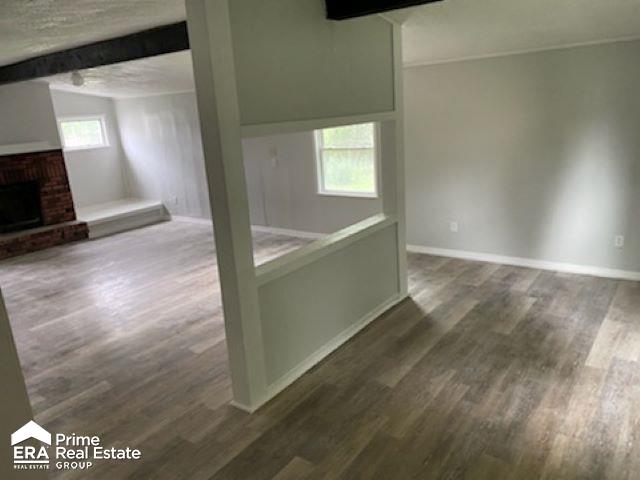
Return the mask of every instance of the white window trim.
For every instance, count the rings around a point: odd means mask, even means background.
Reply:
[[[106,115],[102,114],[96,115],[72,116],[58,118],[58,124],[59,134],[64,151],[75,151],[97,149],[106,148],[110,147],[109,136],[108,138],[106,123]],[[98,120],[100,121],[104,142],[101,144],[72,147],[66,147],[64,136],[62,130],[62,123],[72,121],[85,121],[87,120]]]
[[[325,190],[323,183],[323,163],[322,159],[323,145],[322,129],[314,131],[313,135],[314,139],[315,154],[314,158],[315,164],[317,194],[321,196],[340,197],[375,199],[379,198],[379,190],[380,138],[379,124],[374,122],[374,192],[361,192],[347,191]],[[326,127],[330,129],[335,127]]]

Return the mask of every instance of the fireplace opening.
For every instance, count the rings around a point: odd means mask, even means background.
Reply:
[[[37,227],[43,225],[39,189],[37,181],[31,181],[6,185],[0,185],[0,233],[5,233],[19,231]]]

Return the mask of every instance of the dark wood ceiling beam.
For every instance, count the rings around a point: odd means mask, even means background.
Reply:
[[[327,10],[327,18],[335,20],[341,20],[389,11],[404,8],[426,4],[442,1],[443,0],[326,0]]]
[[[175,52],[189,49],[189,44],[186,21],[159,27],[108,40],[101,41],[82,46],[44,55],[5,66],[0,67],[0,84],[4,84],[33,79],[90,68]]]

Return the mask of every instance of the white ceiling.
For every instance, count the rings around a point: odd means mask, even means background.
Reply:
[[[120,98],[143,96],[190,91],[194,90],[194,84],[191,55],[190,51],[179,52],[101,67],[82,70],[80,72],[84,80],[84,85],[79,87],[72,85],[71,74],[62,74],[44,78],[53,89],[93,95]]]
[[[405,64],[420,64],[537,50],[635,37],[640,37],[640,0],[444,0],[443,2],[414,8],[394,13],[401,20],[406,20],[403,25],[404,57]]]
[[[182,21],[186,18],[184,0],[0,0],[0,65],[5,65],[43,54],[61,50],[97,41],[116,37],[154,27]]]
[[[391,13],[387,15],[403,22],[404,62],[408,65],[440,62],[640,37],[640,0],[445,0],[441,2]],[[0,0],[0,65],[41,54],[182,20],[185,16],[183,0]],[[68,74],[48,78],[54,88],[106,96],[125,97],[193,90],[193,82],[190,52],[173,54],[84,71],[86,86],[73,88]]]

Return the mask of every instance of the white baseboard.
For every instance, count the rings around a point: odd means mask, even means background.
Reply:
[[[212,226],[212,221],[211,219],[196,217],[183,216],[175,215],[171,215],[171,220],[181,222],[196,224],[203,225],[207,225]]]
[[[311,239],[318,239],[323,238],[326,234],[304,231],[259,225],[252,225],[251,227],[253,231],[300,238]],[[177,216],[175,215],[170,218],[176,221],[205,225],[212,225],[212,220],[203,218],[183,216]]]
[[[406,298],[409,295],[396,295],[383,303],[325,344],[288,372],[277,380],[268,386],[266,396],[254,405],[249,406],[235,401],[230,402],[232,405],[240,409],[249,413],[253,413],[275,397],[298,379],[313,367],[328,356],[388,310]]]
[[[251,414],[255,412],[257,408],[252,408],[252,407],[239,402],[235,400],[230,400],[230,405],[238,409],[246,412],[250,414]]]
[[[326,234],[312,232],[281,228],[265,226],[253,225],[252,230],[259,232],[275,234],[276,235],[282,235],[300,238],[311,239],[318,239],[322,238],[326,236]]]
[[[515,266],[568,273],[624,280],[640,281],[640,272],[629,271],[605,268],[593,266],[572,264],[539,260],[527,258],[504,256],[500,255],[476,252],[412,245],[408,245],[406,249],[410,252],[427,254],[437,256],[447,257]]]
[[[640,281],[640,272],[606,268],[594,266],[555,262],[519,257],[506,256],[495,254],[413,245],[407,245],[407,251],[445,257],[456,258],[484,262],[538,269],[606,278],[636,281]],[[311,239],[319,239],[326,235],[318,233],[264,226],[251,226],[254,231]],[[186,221],[194,223],[212,224],[210,220],[187,217],[174,217],[173,219],[180,221]]]

